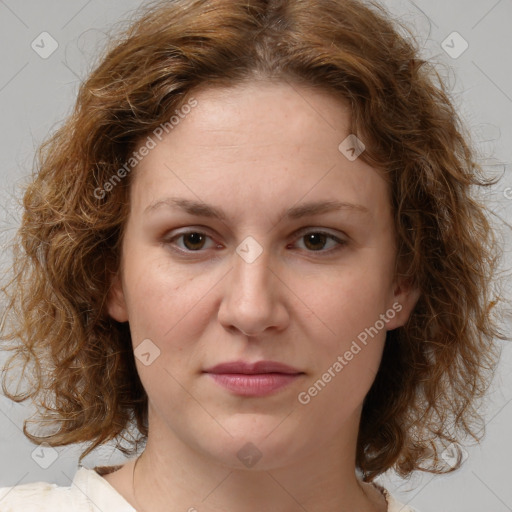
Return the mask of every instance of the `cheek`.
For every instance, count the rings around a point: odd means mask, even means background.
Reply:
[[[171,265],[168,256],[162,250],[155,250],[152,256],[150,251],[140,253],[132,252],[125,265],[127,305],[130,319],[130,328],[135,349],[144,339],[150,339],[160,350],[159,363],[180,373],[187,364],[186,358],[190,358],[197,349],[196,341],[200,339],[206,325],[211,319],[211,289],[219,279],[216,274],[206,272],[200,273],[190,265]]]
[[[333,349],[341,349],[351,340],[356,338],[359,334],[374,325],[385,311],[389,290],[389,285],[384,268],[373,262],[361,258],[359,265],[346,265],[335,272],[331,272],[320,279],[310,280],[298,279],[295,288],[299,297],[305,297],[306,308],[301,308],[306,312],[304,326],[314,330],[316,339],[322,344]]]
[[[128,294],[127,306],[129,311],[130,327],[134,341],[137,337],[161,339],[166,326],[170,330],[178,312],[175,307],[178,302],[174,293],[178,293],[179,286],[164,276],[159,277],[153,270],[132,274],[133,278],[127,282]]]
[[[360,405],[371,386],[379,369],[386,337],[386,326],[380,315],[385,314],[383,288],[379,289],[367,275],[353,273],[348,277],[331,284],[340,288],[330,293],[320,292],[314,307],[323,322],[314,321],[315,328],[309,332],[309,338],[314,341],[311,353],[313,372],[301,390],[303,403],[309,400],[317,411],[331,410],[333,415],[331,421],[333,425],[338,424]]]
[[[372,385],[379,368],[386,336],[386,324],[381,315],[386,315],[386,300],[389,289],[389,282],[385,278],[387,269],[375,258],[360,258],[358,264],[351,265],[331,275],[328,281],[320,280],[313,289],[309,288],[308,305],[313,312],[302,326],[306,333],[309,329],[308,337],[313,341],[311,357],[313,372],[302,390],[306,393],[303,398],[315,403],[317,408],[332,408],[332,404],[338,404],[335,415],[337,419],[333,422],[341,421],[348,412],[356,409]],[[391,320],[393,315],[388,315],[386,319]]]

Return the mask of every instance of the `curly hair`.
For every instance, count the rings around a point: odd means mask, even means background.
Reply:
[[[381,365],[363,405],[355,462],[367,482],[391,468],[404,477],[417,470],[443,474],[461,467],[461,439],[470,436],[478,442],[482,420],[477,405],[488,389],[501,353],[496,338],[504,339],[492,308],[504,299],[493,287],[502,254],[486,207],[473,195],[473,188],[494,185],[479,166],[467,132],[451,101],[450,94],[434,64],[422,58],[413,34],[377,3],[352,0],[167,0],[145,4],[128,26],[111,38],[95,68],[80,86],[75,107],[59,129],[39,147],[34,175],[24,191],[22,221],[14,246],[12,275],[2,290],[8,297],[2,335],[6,349],[14,351],[6,366],[2,383],[5,395],[18,402],[30,399],[40,408],[37,424],[53,427],[47,435],[30,434],[25,420],[24,433],[31,440],[57,446],[80,442],[90,443],[80,460],[98,446],[113,439],[124,454],[133,454],[138,444],[148,438],[147,396],[137,374],[128,323],[115,322],[106,311],[106,299],[120,263],[120,249],[129,208],[128,195],[132,174],[128,173],[103,192],[140,142],[186,103],[199,87],[229,87],[255,79],[279,80],[327,91],[348,102],[351,110],[350,131],[366,144],[362,160],[383,170],[389,183],[397,238],[396,275],[410,280],[422,293],[406,325],[388,332]],[[459,452],[458,464],[447,468],[439,454],[451,442]],[[6,377],[19,369],[16,363],[22,363],[25,388],[11,391]],[[135,426],[138,434],[128,439],[128,427]]]

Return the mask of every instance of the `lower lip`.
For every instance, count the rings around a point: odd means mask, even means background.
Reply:
[[[263,396],[268,395],[286,386],[296,380],[302,374],[288,374],[278,373],[256,374],[217,374],[209,373],[216,383],[234,393],[243,396]]]

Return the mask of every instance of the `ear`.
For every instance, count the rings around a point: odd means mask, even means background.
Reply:
[[[387,330],[392,330],[402,326],[406,323],[414,308],[420,296],[420,290],[411,283],[411,281],[403,280],[402,281],[394,283],[394,288],[388,308],[389,315],[387,314],[390,319],[387,323]],[[391,319],[391,312],[395,311],[395,315]]]
[[[119,322],[124,322],[128,321],[128,313],[124,293],[120,276],[117,273],[112,279],[110,288],[107,299],[107,309],[108,313],[111,317]]]

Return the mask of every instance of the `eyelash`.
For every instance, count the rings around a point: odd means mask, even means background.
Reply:
[[[321,230],[313,230],[309,231],[300,231],[297,236],[301,239],[310,234],[323,235],[336,242],[338,246],[326,251],[327,250],[320,250],[316,251],[310,250],[305,251],[309,253],[330,254],[339,250],[347,245],[347,241],[339,238],[332,234]],[[174,241],[191,234],[197,234],[212,239],[208,234],[198,230],[190,230],[174,235],[173,237],[162,240],[164,245],[173,245]],[[205,252],[201,249],[195,251],[186,249],[176,248],[173,247],[173,250],[183,254],[191,254]]]

